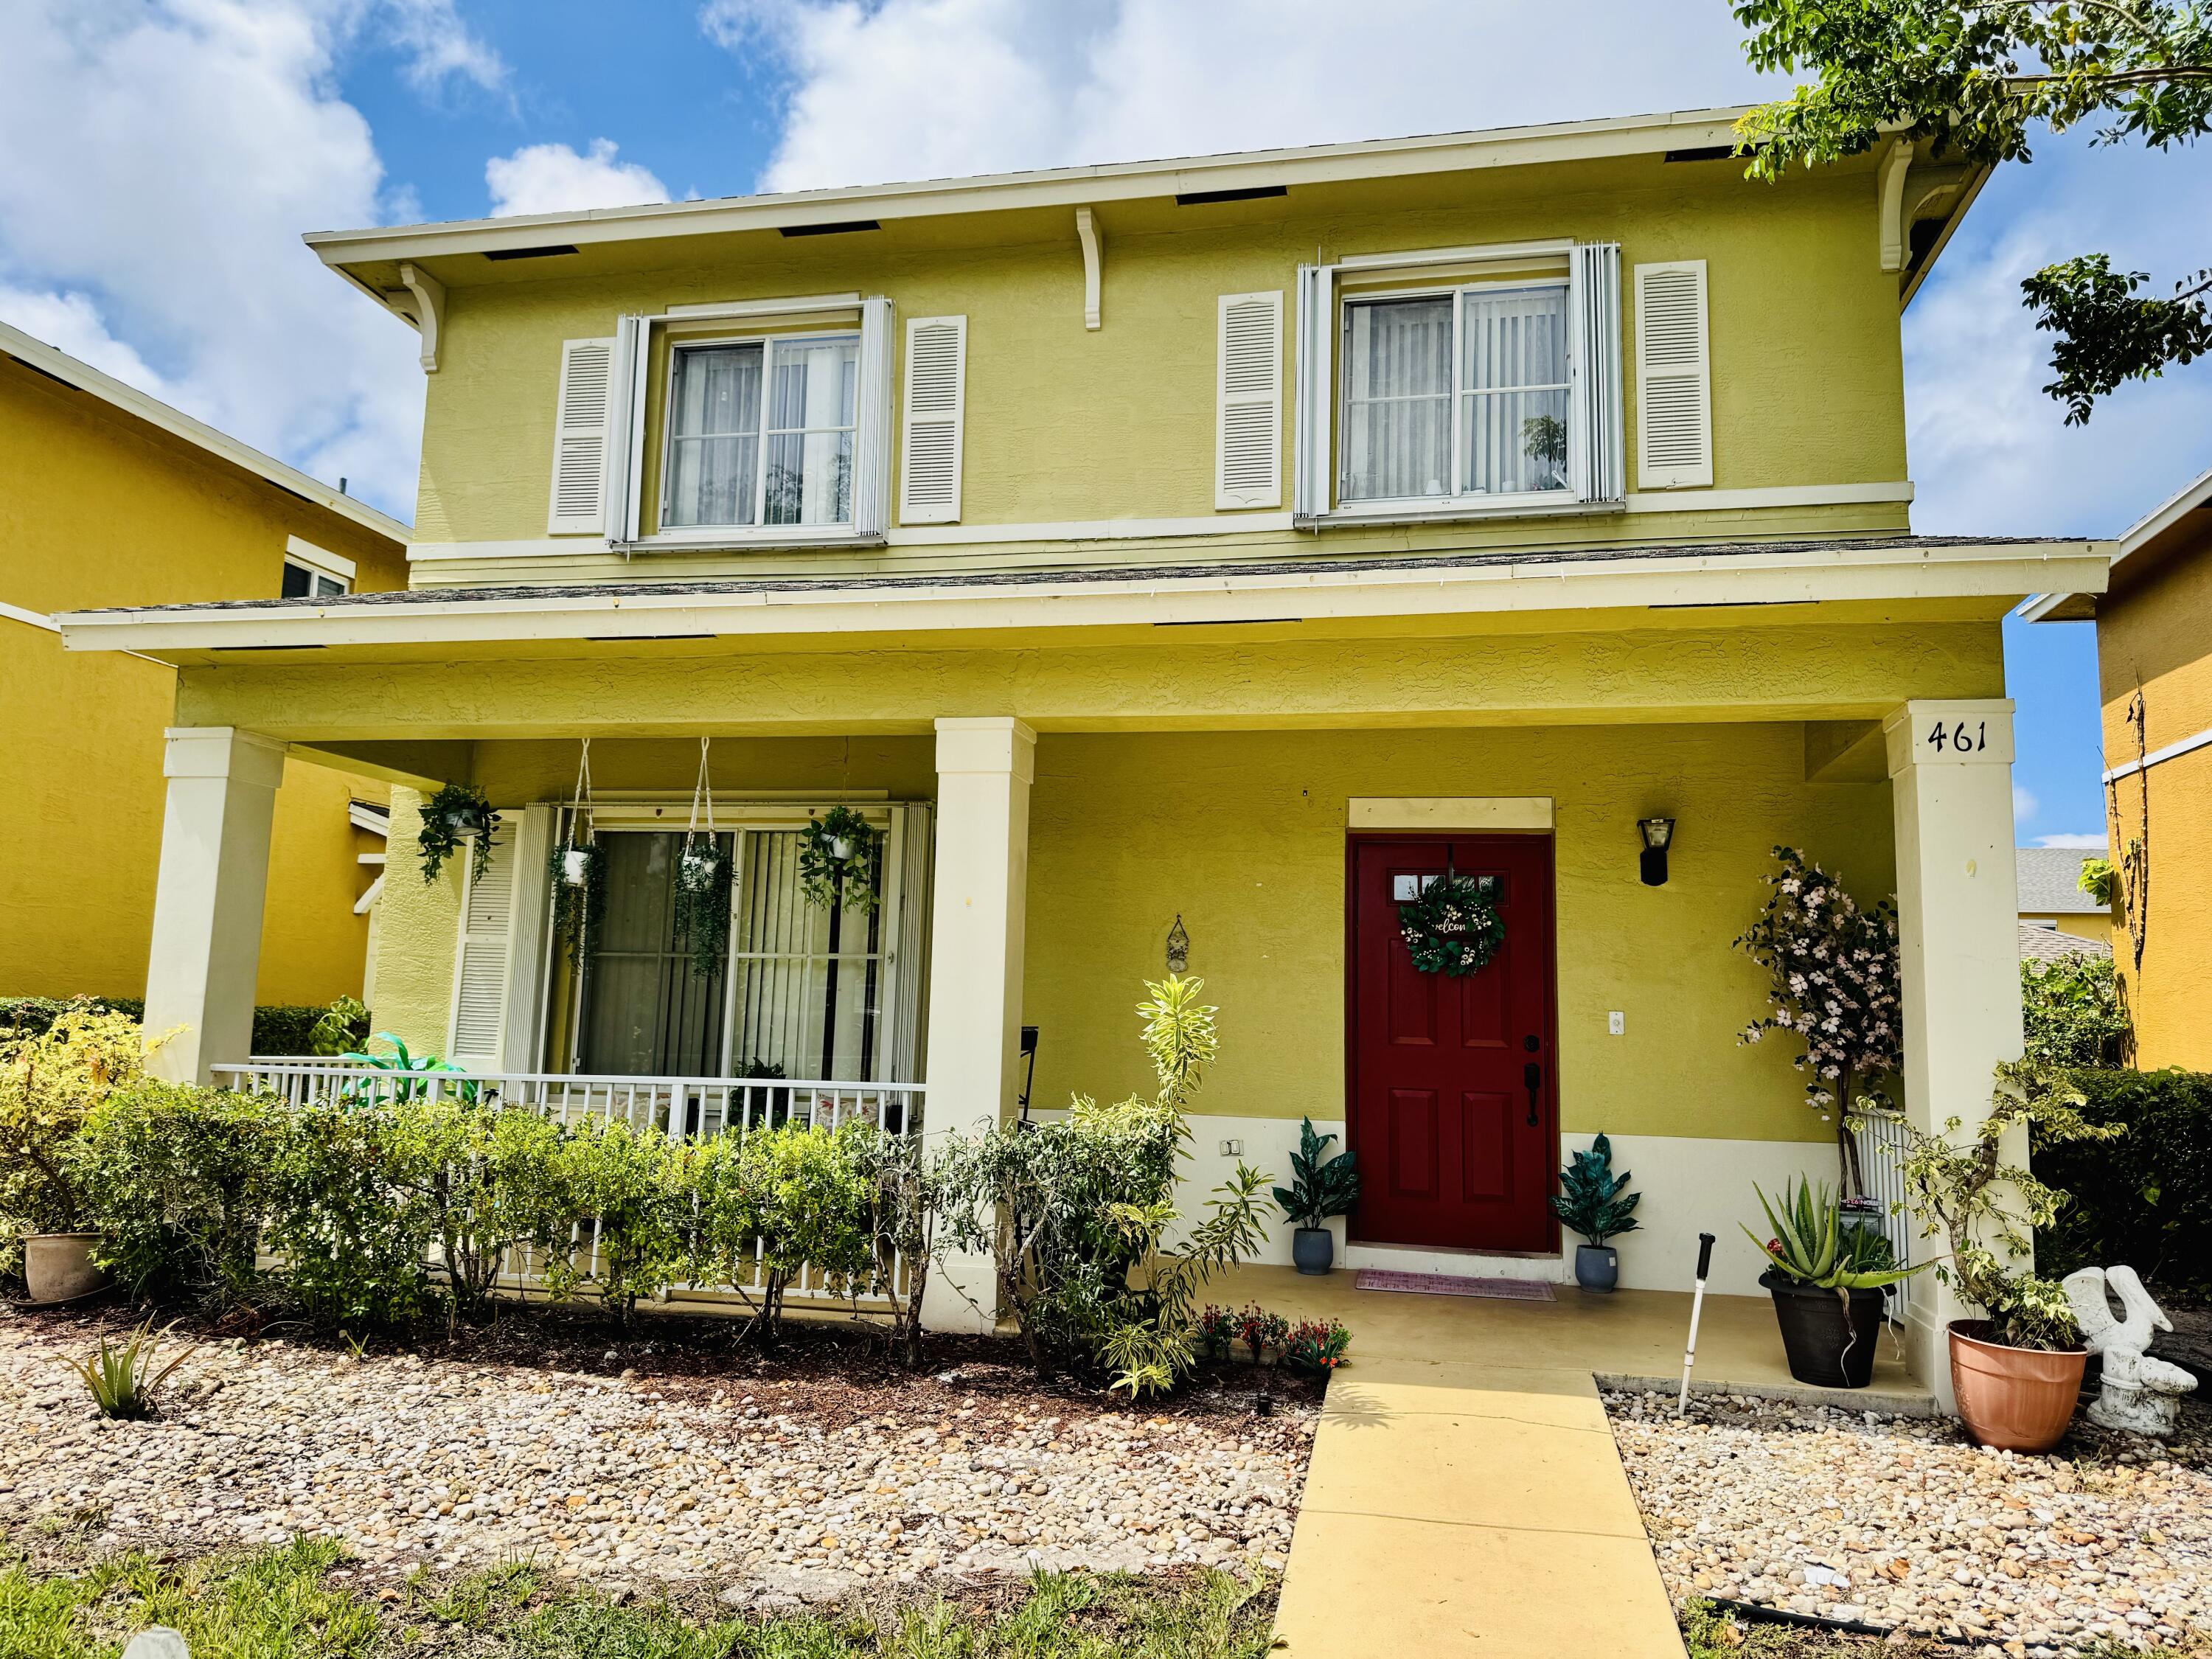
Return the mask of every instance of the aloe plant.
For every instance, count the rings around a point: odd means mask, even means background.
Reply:
[[[198,1352],[191,1347],[156,1370],[161,1342],[173,1328],[173,1323],[155,1333],[150,1318],[119,1345],[103,1337],[97,1349],[88,1359],[63,1359],[84,1382],[100,1415],[112,1419],[140,1419],[153,1416],[153,1392],[175,1370]]]
[[[1762,1241],[1747,1227],[1743,1230],[1774,1267],[1793,1279],[1820,1288],[1842,1291],[1875,1289],[1901,1281],[1919,1268],[1896,1268],[1887,1239],[1869,1230],[1843,1227],[1840,1205],[1832,1188],[1795,1180],[1785,1188],[1779,1208],[1754,1183],[1754,1188],[1772,1231],[1769,1238]]]

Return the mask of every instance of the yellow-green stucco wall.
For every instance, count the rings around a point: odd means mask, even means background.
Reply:
[[[404,552],[395,544],[107,404],[0,356],[0,601],[41,614],[94,606],[276,596],[287,538],[295,534],[355,562],[363,590],[404,585]],[[57,633],[0,616],[0,711],[8,781],[0,805],[0,995],[140,995],[144,987],[164,801],[163,728],[172,723],[177,674],[165,665],[121,654],[65,652]],[[362,991],[368,923],[351,908],[374,873],[357,860],[382,844],[349,824],[348,799],[381,800],[385,785],[294,759],[277,796],[257,1000],[263,1002],[319,1002]]]
[[[1233,534],[1240,516],[1214,512],[1217,299],[1225,294],[1279,290],[1285,297],[1285,386],[1289,386],[1296,266],[1362,253],[1563,239],[1620,242],[1630,444],[1635,431],[1632,267],[1640,263],[1699,258],[1708,262],[1715,489],[1893,483],[1906,477],[1897,282],[1877,264],[1875,173],[1859,166],[1798,177],[1779,187],[1746,183],[1734,164],[1669,165],[1650,157],[1302,187],[1279,200],[1183,210],[1147,203],[1101,214],[1107,233],[1100,329],[1083,326],[1081,260],[1070,215],[1028,211],[890,223],[879,232],[787,240],[769,233],[662,246],[653,264],[615,275],[564,276],[559,258],[483,268],[477,255],[458,256],[427,410],[417,530],[430,543],[520,541],[544,537],[561,348],[564,339],[611,336],[617,316],[678,305],[848,291],[889,295],[900,319],[954,313],[968,319],[962,523],[975,526],[1204,517]],[[1518,519],[1386,531],[1330,531],[1326,548],[1680,539],[1905,527],[1902,503]],[[732,556],[659,553],[625,564],[584,538],[566,544],[611,580],[732,564]],[[417,567],[417,582],[481,580],[489,570],[466,561]],[[897,549],[856,558],[896,564],[957,556],[942,550]],[[758,556],[819,570],[842,556],[819,551]],[[1311,552],[1312,538],[1255,532],[1255,544]]]

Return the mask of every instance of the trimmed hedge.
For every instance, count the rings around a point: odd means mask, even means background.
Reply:
[[[270,1005],[255,1008],[251,1047],[254,1055],[301,1057],[313,1055],[313,1029],[326,1011],[322,1006]],[[43,1034],[64,1009],[90,1003],[143,1021],[143,999],[100,997],[69,1000],[39,997],[0,998],[0,1030],[27,1035]]]
[[[2038,1271],[2057,1277],[2086,1266],[2132,1265],[2148,1282],[2166,1288],[2212,1295],[2212,1074],[2083,1068],[2069,1073],[2069,1080],[2088,1097],[2083,1115],[2097,1124],[2126,1123],[2129,1133],[2110,1140],[2033,1148],[2036,1175],[2072,1196],[2054,1224],[2037,1234]]]

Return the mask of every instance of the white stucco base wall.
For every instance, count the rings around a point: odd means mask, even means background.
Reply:
[[[1613,1135],[1613,1169],[1630,1173],[1632,1189],[1644,1195],[1636,1212],[1640,1229],[1617,1240],[1623,1286],[1686,1291],[1692,1288],[1700,1231],[1717,1237],[1709,1289],[1717,1294],[1758,1295],[1762,1260],[1741,1228],[1766,1229],[1753,1183],[1776,1197],[1792,1177],[1807,1176],[1834,1187],[1838,1174],[1832,1143]],[[1223,1140],[1242,1142],[1243,1160],[1287,1185],[1300,1127],[1295,1121],[1194,1115],[1181,1204],[1186,1217],[1197,1213],[1213,1188],[1231,1175],[1238,1158],[1220,1151]],[[1571,1284],[1574,1237],[1566,1235],[1559,1256],[1483,1256],[1443,1251],[1346,1243],[1341,1218],[1334,1222],[1340,1265],[1485,1277],[1510,1276]],[[1260,1260],[1288,1265],[1291,1228],[1270,1203],[1270,1237]],[[1594,1135],[1563,1135],[1560,1164],[1589,1146]],[[1343,1121],[1315,1120],[1317,1131],[1340,1136],[1331,1151],[1343,1147]]]

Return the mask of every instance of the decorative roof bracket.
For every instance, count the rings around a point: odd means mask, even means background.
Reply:
[[[1908,255],[1908,227],[1905,202],[1905,179],[1913,159],[1914,147],[1909,137],[1895,140],[1881,160],[1878,180],[1878,213],[1880,267],[1883,271],[1901,272],[1906,268]]]
[[[410,262],[399,265],[400,282],[412,296],[414,319],[420,333],[420,364],[426,374],[437,372],[441,329],[447,294],[441,283]]]
[[[1091,208],[1083,206],[1075,210],[1076,230],[1082,249],[1085,268],[1085,325],[1087,330],[1097,331],[1101,327],[1101,290],[1103,244],[1103,233]]]

